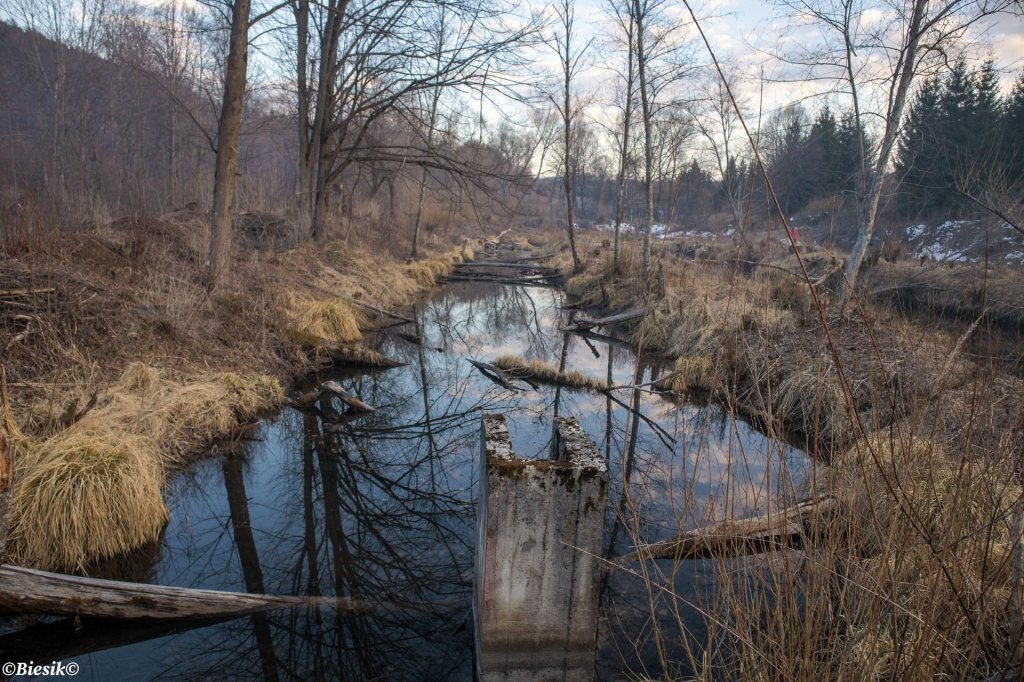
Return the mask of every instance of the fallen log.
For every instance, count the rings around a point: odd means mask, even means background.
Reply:
[[[469,363],[479,370],[488,379],[504,388],[517,392],[523,390],[512,384],[509,377],[503,370],[492,364],[480,362],[472,359],[467,359]]]
[[[841,504],[833,497],[828,496],[808,500],[779,511],[748,519],[730,519],[681,533],[676,537],[640,547],[616,560],[619,564],[644,559],[672,558],[677,560],[716,557],[732,557],[786,548],[799,548],[807,536],[816,533],[820,521],[836,512]]]
[[[165,620],[219,618],[239,616],[281,608],[327,606],[353,612],[370,611],[372,605],[344,598],[265,595],[150,585],[65,575],[10,565],[0,565],[0,610],[16,613],[45,613],[57,615],[123,619]]]
[[[454,266],[455,270],[498,268],[509,269],[514,269],[535,270],[541,272],[547,272],[553,274],[558,274],[557,269],[534,264],[514,261],[487,261],[485,260],[460,263]]]
[[[447,282],[470,282],[488,284],[494,284],[516,286],[531,286],[556,288],[560,285],[546,278],[528,280],[523,279],[488,277],[474,277],[454,275],[438,281]]]
[[[564,332],[588,331],[594,327],[615,324],[630,321],[641,318],[644,313],[644,309],[638,307],[608,316],[602,318],[594,319],[581,318],[576,320],[573,324],[560,330]]]
[[[320,386],[321,391],[330,393],[337,397],[354,411],[361,413],[370,413],[375,411],[375,408],[362,401],[357,397],[347,392],[337,381],[331,380],[322,383]]]
[[[399,320],[406,323],[415,324],[415,320],[406,316],[393,312],[353,298],[344,297],[344,300],[359,306],[365,308],[382,316],[389,317]]]
[[[309,391],[294,399],[289,403],[294,407],[301,409],[311,408],[327,394],[337,397],[356,413],[363,414],[374,412],[375,408],[367,404],[357,397],[346,391],[337,381],[331,380],[322,383],[316,389]]]

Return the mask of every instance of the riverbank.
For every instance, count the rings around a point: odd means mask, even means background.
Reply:
[[[819,309],[789,249],[740,250],[729,244],[691,246],[656,242],[651,286],[643,288],[636,243],[625,243],[621,272],[613,271],[608,238],[581,239],[588,267],[567,281],[566,291],[580,303],[610,313],[643,305],[646,315],[630,336],[640,350],[667,355],[675,369],[657,384],[662,390],[708,392],[731,413],[755,421],[771,436],[798,440],[825,465],[804,491],[805,497],[836,496],[844,511],[816,529],[800,553],[768,553],[758,569],[736,573],[734,560],[722,556],[711,563],[722,588],[714,603],[698,603],[715,646],[694,656],[685,666],[707,677],[786,679],[983,679],[1013,667],[1022,633],[1019,525],[1023,510],[1018,464],[1024,454],[1020,341],[1007,337],[1004,292],[995,319],[970,298],[985,283],[973,281],[974,271],[938,271],[946,283],[960,279],[960,303],[942,300],[943,310],[977,311],[979,315],[929,317],[920,305],[901,310],[886,296],[854,301],[843,312],[823,298]],[[826,280],[839,255],[809,248],[802,255],[810,282]],[[907,277],[909,264],[880,264],[865,282],[879,290]],[[645,572],[654,592],[670,592],[676,561]],[[1003,272],[988,275],[994,283],[1009,281]]]
[[[104,225],[57,232],[0,260],[0,337],[14,423],[9,430],[17,446],[6,561],[50,570],[88,572],[97,561],[157,540],[168,515],[161,491],[166,476],[216,440],[240,436],[251,421],[284,403],[286,386],[296,378],[337,362],[375,364],[382,359],[359,343],[364,332],[383,323],[380,310],[392,310],[414,300],[457,262],[471,258],[480,241],[428,245],[434,255],[406,265],[382,248],[334,241],[274,249],[273,240],[253,236],[280,220],[271,216],[247,216],[236,250],[231,280],[225,289],[210,296],[202,283],[208,234],[205,215],[182,210],[156,219],[123,219]]]

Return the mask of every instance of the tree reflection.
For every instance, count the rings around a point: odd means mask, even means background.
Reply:
[[[220,678],[388,680],[469,679],[472,675],[472,591],[480,417],[486,411],[509,413],[514,450],[523,457],[546,456],[554,413],[576,417],[601,446],[609,466],[606,554],[611,558],[630,550],[635,539],[654,541],[694,521],[694,511],[731,485],[736,506],[759,495],[785,454],[714,406],[674,405],[638,387],[614,397],[554,388],[512,392],[487,381],[466,361],[513,353],[604,377],[610,385],[639,386],[657,377],[658,365],[597,334],[586,340],[559,331],[566,323],[557,291],[480,285],[451,287],[420,306],[409,338],[381,335],[377,350],[407,364],[385,372],[331,374],[349,391],[377,409],[359,417],[328,397],[307,411],[287,410],[263,431],[267,441],[235,455],[200,463],[173,483],[172,522],[154,576],[164,584],[317,596],[342,596],[374,605],[364,613],[317,607],[278,611],[195,629],[111,653],[107,669],[100,656],[80,660],[95,677],[118,677],[126,660],[174,661],[139,667],[138,676],[191,679]],[[621,649],[631,661],[646,660],[652,643],[636,634],[650,631],[652,611],[638,582],[621,574],[609,574],[603,584],[602,660],[607,677],[622,678]],[[698,563],[668,576],[678,594],[694,595],[703,583]],[[137,635],[115,629],[96,639],[95,649],[133,642]],[[77,653],[88,649],[71,641],[65,650]],[[54,643],[41,640],[38,658]]]

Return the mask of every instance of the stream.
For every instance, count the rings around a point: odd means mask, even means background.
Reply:
[[[261,425],[253,440],[220,455],[204,458],[171,479],[167,493],[171,520],[159,544],[125,559],[114,572],[127,579],[176,586],[300,595],[339,595],[378,606],[361,614],[318,606],[277,611],[211,624],[163,626],[111,625],[75,632],[69,621],[36,624],[18,636],[19,658],[4,657],[5,639],[0,636],[0,660],[75,661],[80,665],[79,679],[472,680],[474,671],[472,601],[481,412],[505,413],[517,456],[546,459],[551,444],[553,415],[576,417],[610,464],[605,536],[608,558],[632,551],[636,534],[649,543],[726,514],[751,514],[797,494],[812,465],[802,451],[767,437],[713,403],[677,402],[648,390],[621,389],[614,392],[622,403],[638,405],[647,422],[604,395],[547,386],[513,392],[488,380],[467,359],[489,362],[508,353],[576,370],[618,386],[646,384],[665,371],[658,360],[638,356],[625,344],[591,341],[558,331],[568,322],[561,291],[551,288],[457,282],[445,286],[416,307],[416,324],[399,328],[424,339],[422,346],[392,334],[379,333],[371,345],[406,365],[386,371],[329,375],[377,411],[351,420],[325,406],[321,414],[288,408]],[[597,659],[600,680],[660,674],[661,667],[650,629],[652,608],[641,580],[616,570],[602,584]],[[686,670],[683,638],[700,647],[704,619],[696,614],[677,616],[664,604],[655,610],[673,661]],[[716,577],[708,561],[683,562],[672,577],[678,597],[710,604]]]

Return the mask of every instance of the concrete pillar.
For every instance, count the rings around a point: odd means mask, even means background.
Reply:
[[[593,679],[604,515],[607,480],[607,466],[592,442],[573,419],[556,418],[555,460],[523,460],[513,454],[504,415],[483,416],[474,604],[478,674],[482,682],[554,681],[589,681]]]

